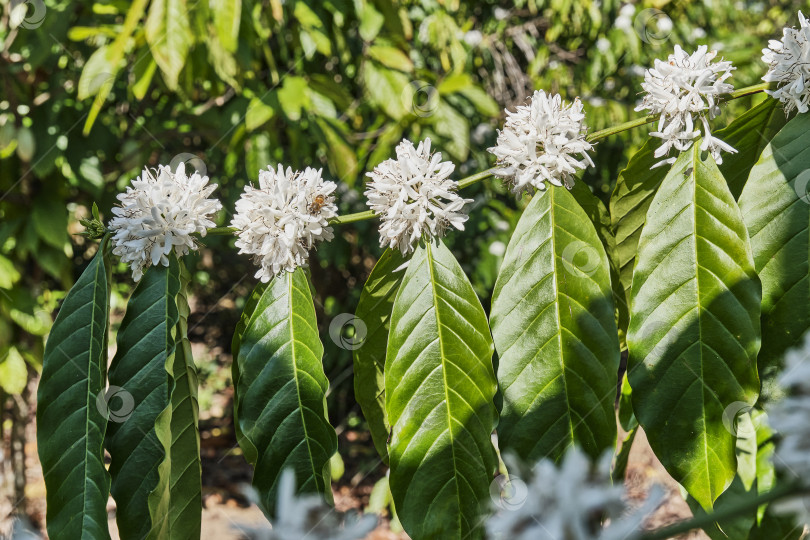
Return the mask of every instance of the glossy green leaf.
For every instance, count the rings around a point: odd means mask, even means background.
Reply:
[[[111,458],[110,471],[112,478],[111,491],[117,505],[116,519],[122,540],[146,538],[152,528],[148,500],[149,494],[158,486],[160,465],[164,459],[164,450],[155,430],[155,424],[160,414],[169,404],[169,385],[166,363],[175,355],[175,341],[174,332],[179,319],[176,297],[181,287],[179,265],[176,257],[170,257],[170,267],[156,266],[148,269],[134,291],[127,305],[126,313],[117,335],[117,352],[110,367],[109,380],[111,389],[110,404],[111,413],[106,442]]]
[[[625,349],[624,335],[629,317],[629,308],[623,286],[621,285],[620,269],[616,255],[616,242],[610,215],[604,204],[591,190],[584,182],[576,182],[570,192],[588,216],[595,227],[598,236],[608,257],[611,284],[613,291],[613,299],[619,333],[620,346]]]
[[[807,134],[810,129],[810,116],[802,113],[792,120],[774,137],[752,169],[739,201],[751,242],[756,269],[762,284],[762,349],[757,360],[763,382],[769,382],[773,377],[786,350],[797,345],[810,326],[810,235],[807,230],[810,225],[810,148],[807,143]]]
[[[184,65],[193,40],[189,19],[189,12],[186,0],[152,0],[144,27],[146,40],[149,45],[153,57],[164,76],[167,86],[172,90],[176,89],[180,72]]]
[[[492,332],[499,359],[498,380],[503,399],[498,435],[501,452],[514,452],[522,458],[533,461],[543,457],[558,459],[570,445],[577,444],[594,458],[615,444],[617,432],[614,407],[617,388],[620,353],[612,297],[608,261],[604,248],[590,219],[567,189],[552,188],[535,195],[523,214],[508,245],[493,294],[491,317]]]
[[[751,251],[742,216],[712,158],[701,159],[697,142],[690,151],[682,153],[660,186],[649,209],[639,244],[638,259],[633,276],[631,315],[627,341],[629,350],[628,378],[633,390],[633,409],[654,451],[667,470],[706,509],[712,509],[715,500],[729,487],[737,469],[734,434],[723,425],[725,408],[738,405],[753,406],[760,386],[755,363],[759,345],[760,286],[753,267]]]
[[[295,473],[299,492],[319,492],[329,497],[331,493],[328,474],[329,461],[337,448],[336,434],[328,419],[325,400],[328,383],[321,362],[323,347],[318,334],[315,312],[307,278],[303,270],[299,269],[292,273],[285,273],[260,287],[261,295],[252,307],[252,314],[244,324],[237,350],[238,373],[235,408],[241,433],[240,443],[246,458],[254,467],[253,485],[258,491],[265,508],[273,515],[276,502],[276,492],[282,471],[290,467]]]
[[[736,508],[757,495],[757,431],[746,405],[739,410],[732,407],[726,409],[725,416],[726,426],[736,437],[737,473],[728,489],[717,498],[714,505],[714,511],[721,511],[727,508]],[[739,512],[733,516],[703,527],[704,532],[713,540],[732,540],[745,539],[757,520],[757,509]],[[694,498],[688,497],[687,501],[695,516],[706,514]]]
[[[47,492],[47,525],[50,539],[98,539],[109,538],[106,507],[109,494],[110,478],[105,467],[103,443],[107,420],[104,407],[104,371],[107,357],[105,343],[109,317],[107,277],[103,257],[106,242],[102,242],[96,255],[65,298],[47,340],[40,383],[37,396],[37,444]],[[96,406],[100,397],[102,406]]]
[[[780,129],[786,124],[787,120],[782,104],[776,99],[766,97],[764,101],[738,117],[725,128],[713,134],[736,149],[737,153],[724,155],[722,164],[718,166],[725,179],[734,198],[738,199],[749,176],[750,171],[759,158],[763,150]]]
[[[497,418],[493,400],[497,387],[492,365],[493,347],[485,313],[468,279],[449,250],[441,242],[419,245],[410,261],[393,305],[385,367],[386,408],[392,431],[389,449],[391,489],[399,518],[410,536],[417,540],[432,538],[481,538],[480,517],[489,502],[489,488],[497,463],[496,455],[490,439]]]
[[[613,264],[618,267],[620,284],[614,284],[614,292],[617,306],[628,306],[628,311],[619,311],[618,327],[621,334],[626,334],[629,318],[629,302],[635,261],[639,240],[646,218],[647,211],[659,186],[669,170],[669,166],[651,167],[661,160],[652,155],[659,144],[656,140],[650,139],[630,159],[627,166],[619,175],[609,205],[615,244],[614,258]]]
[[[156,420],[155,432],[162,447],[164,458],[158,468],[159,483],[148,499],[152,525],[148,538],[156,540],[169,539],[200,539],[202,513],[199,420],[199,408],[197,396],[197,371],[192,357],[191,346],[187,335],[189,310],[186,289],[189,277],[182,272],[183,284],[177,297],[178,322],[174,330],[175,354],[167,356],[165,368],[168,378],[170,395],[169,404]]]
[[[383,460],[388,461],[387,443],[389,436],[389,427],[385,406],[385,390],[384,369],[389,333],[390,319],[396,295],[405,273],[400,267],[405,263],[405,259],[398,250],[387,249],[376,263],[362,291],[355,315],[365,325],[366,333],[363,343],[353,351],[354,365],[354,384],[355,398],[360,405],[369,427],[375,447]]]

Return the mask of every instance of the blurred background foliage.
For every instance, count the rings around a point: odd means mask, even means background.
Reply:
[[[1,0],[0,7],[0,397],[4,413],[4,441],[16,438],[12,421],[24,421],[47,334],[55,308],[97,246],[75,234],[95,201],[106,220],[119,192],[146,166],[184,161],[210,175],[225,206],[219,221],[227,225],[236,197],[261,168],[278,164],[323,167],[325,177],[339,181],[338,198],[341,214],[364,210],[364,172],[390,156],[401,138],[427,138],[457,165],[456,179],[493,165],[486,149],[494,144],[503,108],[522,103],[535,88],[583,98],[591,131],[633,118],[644,68],[670,53],[677,42],[690,50],[703,43],[717,49],[738,68],[731,80],[737,88],[757,83],[765,70],[759,51],[786,24],[794,24],[801,3],[733,0],[622,2],[618,0],[474,0],[111,0],[107,1]],[[361,287],[380,252],[374,221],[339,227],[335,240],[312,255],[312,276],[326,349],[324,363],[331,382],[328,411],[339,431],[363,423],[352,395],[351,355],[328,339],[327,325],[336,314],[354,311]],[[245,296],[255,282],[250,261],[236,253],[231,238],[215,237],[187,263],[195,270],[193,339],[206,346],[198,356],[203,384],[200,404],[205,411],[229,386],[229,341]],[[464,193],[473,199],[467,229],[446,239],[467,271],[486,309],[501,257],[522,205],[497,181],[489,179]],[[604,201],[630,153],[644,141],[646,128],[600,142],[584,179]],[[119,316],[132,285],[127,268],[118,268],[112,304]],[[740,99],[727,108],[718,127],[752,104]],[[228,418],[227,409],[213,414]]]

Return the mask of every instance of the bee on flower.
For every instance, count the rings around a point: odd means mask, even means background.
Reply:
[[[254,262],[259,268],[255,276],[264,283],[284,271],[291,272],[308,264],[309,251],[319,242],[332,240],[334,236],[329,220],[337,216],[337,207],[334,201],[335,182],[322,179],[322,170],[307,168],[303,171],[297,171],[279,164],[277,169],[268,168],[259,172],[258,188],[248,185],[236,205],[236,212],[231,225],[238,230],[236,245],[242,253],[253,255]]]

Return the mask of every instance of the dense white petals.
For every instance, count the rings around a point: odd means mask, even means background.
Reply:
[[[789,113],[794,109],[798,109],[799,113],[807,113],[810,100],[810,24],[803,14],[799,11],[800,28],[783,28],[783,36],[780,41],[774,40],[769,40],[769,47],[763,50],[762,60],[769,65],[768,72],[761,79],[767,82],[777,82],[779,87],[775,90],[765,90],[768,94],[784,103],[785,113]]]
[[[113,252],[132,268],[134,281],[139,281],[146,267],[160,263],[167,267],[169,263],[168,256],[173,249],[178,257],[196,249],[193,233],[205,235],[207,228],[214,227],[213,215],[223,207],[218,200],[206,198],[216,189],[217,185],[208,185],[209,178],[195,171],[190,177],[185,175],[185,165],[181,162],[174,173],[168,166],[160,166],[152,171],[145,169],[140,177],[136,178],[123,194],[117,195],[122,206],[111,209],[114,216],[108,226],[113,232],[112,240]]]
[[[535,92],[528,105],[518,106],[514,112],[506,111],[507,116],[503,129],[499,133],[496,146],[488,150],[497,157],[497,167],[494,174],[509,181],[516,193],[526,190],[545,190],[548,183],[558,186],[572,187],[575,173],[579,170],[594,165],[587,153],[593,146],[585,140],[586,128],[582,104],[578,98],[571,105],[566,105],[559,94],[547,94],[541,90]]]
[[[486,526],[488,538],[498,540],[630,540],[638,535],[644,520],[662,503],[664,492],[655,487],[640,507],[630,510],[626,504],[627,495],[624,486],[612,484],[610,477],[611,452],[607,452],[594,468],[589,459],[579,448],[574,447],[567,452],[559,467],[546,458],[534,465],[531,479],[511,478],[511,489],[504,489],[512,498],[503,499],[495,505],[501,509],[488,520]],[[605,516],[611,523],[606,526],[598,517]]]
[[[690,56],[677,44],[674,53],[665,61],[655,59],[654,67],[645,71],[645,80],[642,86],[646,93],[636,110],[659,116],[658,130],[649,134],[664,141],[654,154],[658,158],[668,155],[671,149],[680,152],[691,148],[693,141],[702,133],[696,127],[696,117],[703,128],[703,139],[700,149],[710,153],[718,164],[722,163],[721,151],[735,153],[735,149],[712,135],[707,121],[720,114],[717,97],[732,91],[734,86],[725,82],[731,75],[733,68],[730,61],[713,61],[718,52],[708,50],[706,45],[701,46]],[[674,162],[674,157],[657,163],[654,167]]]
[[[322,170],[307,168],[302,172],[278,165],[277,171],[270,168],[259,172],[259,188],[247,185],[236,205],[236,212],[231,225],[238,230],[235,245],[240,249],[239,253],[251,254],[259,268],[255,276],[265,283],[283,271],[293,272],[298,267],[307,265],[309,251],[317,242],[333,240],[334,234],[327,220],[338,216],[333,194],[337,184],[321,179]]]
[[[367,204],[376,215],[380,216],[381,224],[379,229],[381,246],[399,249],[404,255],[412,252],[420,239],[437,238],[443,236],[448,226],[462,230],[468,217],[462,210],[464,205],[473,200],[461,198],[457,193],[458,183],[449,178],[455,167],[451,162],[442,162],[441,152],[430,154],[431,139],[425,139],[415,148],[411,141],[403,140],[396,148],[396,159],[388,159],[366,175],[370,178],[365,194],[368,199]]]

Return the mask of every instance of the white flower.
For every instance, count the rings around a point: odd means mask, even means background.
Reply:
[[[235,245],[240,248],[239,252],[254,255],[254,262],[260,267],[255,276],[265,283],[283,271],[293,272],[297,267],[306,266],[310,249],[319,241],[330,241],[334,236],[328,220],[337,216],[337,209],[332,194],[336,188],[336,183],[321,179],[322,170],[307,168],[302,172],[283,167],[280,163],[276,171],[271,168],[259,172],[259,188],[247,185],[236,205],[236,212],[231,225],[238,230]]]
[[[700,150],[709,151],[718,164],[722,163],[721,151],[736,153],[735,149],[711,135],[708,121],[718,115],[720,111],[716,97],[733,91],[733,86],[725,82],[731,75],[733,68],[730,61],[712,62],[717,55],[717,51],[709,51],[706,45],[700,46],[692,55],[688,55],[680,46],[676,45],[674,54],[669,55],[667,62],[655,59],[654,67],[645,71],[645,80],[642,86],[646,92],[641,103],[636,107],[636,111],[648,110],[652,115],[659,115],[658,130],[649,134],[665,141],[653,154],[657,159],[667,155],[672,148],[680,152],[690,148],[693,140],[701,134],[695,127],[695,116],[699,119],[704,132]],[[658,162],[654,167],[675,162],[675,157]]]
[[[780,385],[790,393],[772,405],[768,410],[769,425],[781,436],[774,454],[774,465],[783,471],[785,475],[810,487],[810,415],[810,333],[806,333],[802,346],[786,352],[784,369],[779,379]],[[810,497],[797,497],[781,501],[775,506],[778,513],[791,514],[802,524],[810,523]]]
[[[468,216],[461,212],[463,205],[473,200],[461,198],[456,192],[458,186],[457,182],[449,178],[455,167],[451,162],[443,162],[441,153],[430,154],[430,139],[425,139],[415,149],[412,142],[404,139],[396,148],[397,159],[388,159],[366,175],[370,178],[365,194],[368,199],[367,204],[375,214],[380,216],[380,244],[384,247],[397,248],[404,254],[411,253],[420,239],[441,237],[450,225],[462,231]]]
[[[573,176],[578,170],[594,165],[587,153],[593,147],[585,138],[586,129],[582,104],[578,98],[570,105],[566,105],[559,94],[547,94],[541,90],[535,92],[528,105],[518,106],[514,112],[506,111],[507,116],[503,130],[499,132],[496,146],[488,150],[497,157],[498,165],[494,175],[510,180],[516,193],[533,188],[544,191],[547,182],[557,186],[573,187]]]
[[[132,268],[134,281],[139,281],[146,267],[160,263],[168,267],[168,255],[174,249],[178,257],[197,249],[192,233],[205,236],[207,228],[216,226],[210,218],[223,207],[218,200],[206,198],[216,189],[217,185],[208,185],[208,176],[201,176],[196,170],[189,178],[185,173],[185,165],[180,162],[174,174],[168,166],[160,166],[151,172],[145,168],[141,176],[132,181],[132,186],[127,188],[126,192],[117,196],[122,206],[111,209],[115,217],[109,222],[109,227],[114,233],[112,237],[113,252]]]
[[[644,504],[630,512],[625,501],[627,497],[625,487],[611,484],[610,475],[611,452],[606,452],[594,468],[587,456],[577,447],[568,451],[558,469],[551,460],[543,459],[533,467],[531,480],[525,484],[519,479],[511,477],[509,489],[503,491],[512,497],[495,502],[500,511],[488,519],[486,526],[488,537],[497,540],[630,540],[638,534],[645,519],[656,509],[663,499],[663,490],[653,488]],[[603,515],[611,521],[606,527],[598,518]]]
[[[287,469],[282,473],[279,483],[276,511],[277,518],[272,526],[256,527],[237,525],[236,529],[245,539],[253,540],[361,540],[377,527],[378,519],[377,515],[342,514],[325,504],[320,495],[312,494],[295,496],[295,476],[293,470]],[[252,488],[247,494],[253,503],[258,503],[258,496]]]
[[[768,72],[761,79],[767,82],[779,82],[777,90],[766,90],[766,93],[779,100],[785,104],[785,110],[788,114],[795,108],[801,113],[807,113],[810,100],[810,24],[803,14],[799,12],[800,29],[784,28],[781,41],[769,40],[769,48],[763,50],[762,60],[769,65]]]

